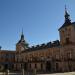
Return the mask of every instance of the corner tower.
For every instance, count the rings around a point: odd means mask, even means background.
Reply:
[[[65,12],[64,19],[65,17],[64,23],[59,29],[60,41],[61,46],[62,45],[69,44],[75,44],[75,22],[71,22],[70,16],[65,6]]]
[[[17,44],[16,45],[16,51],[19,52],[26,50],[28,47],[28,43],[24,40],[24,36],[23,31],[22,29],[21,37]]]

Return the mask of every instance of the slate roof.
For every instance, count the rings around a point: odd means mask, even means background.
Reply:
[[[71,25],[75,25],[75,22],[71,22],[67,23],[64,23],[58,30],[62,29],[63,28]]]
[[[58,47],[60,46],[60,44],[59,40],[55,40],[57,41],[49,42],[46,44],[44,44],[33,46],[23,51],[22,50],[22,54],[24,52],[29,52],[34,51],[41,50],[49,48]]]

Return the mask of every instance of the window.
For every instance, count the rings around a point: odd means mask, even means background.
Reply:
[[[71,31],[71,28],[67,29],[70,31]]]
[[[18,57],[16,57],[16,62],[18,62]]]
[[[64,34],[64,31],[62,31],[62,34]]]
[[[70,36],[70,33],[66,34],[69,36]]]
[[[23,64],[21,64],[21,68],[23,68]]]
[[[29,64],[29,68],[31,69],[31,64]]]
[[[71,52],[67,53],[67,58],[70,59],[72,58]]]
[[[70,42],[69,38],[66,38],[66,44],[69,44]]]
[[[56,70],[58,73],[59,69],[59,65],[60,64],[56,63]]]
[[[35,68],[37,68],[37,64],[35,64]]]
[[[64,29],[67,31],[67,28]]]
[[[41,71],[43,68],[43,64],[41,62]]]
[[[57,53],[56,58],[57,59],[59,59],[59,55]]]

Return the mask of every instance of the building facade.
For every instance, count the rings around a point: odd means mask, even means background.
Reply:
[[[15,51],[2,50],[0,50],[0,71],[4,71],[8,69],[12,70],[13,69],[14,71],[13,67],[14,69],[15,57]]]
[[[36,69],[37,72],[60,72],[71,71],[75,71],[75,22],[71,22],[70,17],[70,16],[67,11],[65,7],[65,16],[64,14],[65,19],[64,24],[58,29],[60,38],[60,41],[58,40],[51,42],[46,43],[48,44],[43,44],[35,46],[33,46],[29,48],[28,49],[27,44],[24,39],[24,35],[22,34],[20,41],[16,44],[16,50],[17,52],[16,57],[16,61],[20,63],[16,64],[19,65],[17,68],[19,67],[20,68],[18,69],[23,68],[26,70],[31,71],[35,69]]]
[[[65,8],[65,14],[64,18],[65,18],[63,25],[58,29],[60,38],[60,41],[58,40],[51,42],[46,43],[48,44],[43,44],[30,47],[28,47],[28,45],[26,41],[24,39],[23,31],[21,37],[17,44],[16,45],[16,50],[14,54],[15,54],[14,63],[14,70],[19,70],[23,69],[27,71],[31,71],[36,70],[38,72],[62,72],[71,71],[75,71],[75,22],[72,22],[70,18],[70,16],[67,11]]]

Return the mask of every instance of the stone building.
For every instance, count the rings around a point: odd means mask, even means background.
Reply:
[[[13,52],[13,61],[10,57],[9,59],[11,59],[10,61],[14,63],[14,68],[12,69],[17,70],[25,69],[23,70],[27,71],[31,71],[36,70],[38,72],[60,72],[71,71],[75,71],[75,22],[72,22],[70,18],[70,16],[67,11],[65,7],[65,13],[64,17],[65,19],[63,25],[58,29],[59,33],[60,41],[58,40],[56,40],[52,42],[48,42],[47,44],[43,44],[30,47],[29,48],[28,44],[24,38],[24,36],[23,31],[21,37],[17,44],[16,45],[16,51],[12,52],[14,51],[8,52],[10,51],[5,52],[4,56],[5,55],[7,54],[7,53],[11,55]],[[9,62],[9,60],[5,61],[5,60],[2,62]],[[2,61],[2,60],[0,61],[1,63]],[[2,50],[1,51],[2,53]],[[5,58],[6,60],[6,57]],[[8,64],[9,66],[9,63]]]
[[[14,69],[15,57],[15,51],[12,51],[8,50],[10,51],[6,50],[0,50],[0,71],[7,70],[8,69],[12,70],[13,69],[14,71],[13,67]]]
[[[37,72],[60,72],[71,71],[75,71],[75,22],[72,22],[66,8],[65,9],[65,13],[64,17],[65,19],[63,25],[58,29],[60,38],[60,41],[58,40],[51,42],[46,43],[48,44],[43,44],[30,47],[28,47],[28,45],[24,39],[24,37],[23,33],[22,33],[20,41],[16,44],[16,56],[15,61],[16,59],[17,64],[15,64],[16,69],[21,69],[23,68],[28,71],[31,71],[36,69]]]

